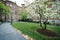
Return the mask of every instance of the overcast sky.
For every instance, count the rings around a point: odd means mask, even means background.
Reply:
[[[23,2],[25,1],[23,0],[9,0],[17,3],[17,5],[21,6],[21,4],[26,4],[27,5],[32,2],[35,0],[24,0],[26,1],[30,2],[28,3]]]

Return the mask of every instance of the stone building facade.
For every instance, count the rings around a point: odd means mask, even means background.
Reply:
[[[19,15],[20,11],[24,6],[26,4],[22,4],[21,3],[22,7],[19,6],[14,2],[6,0],[3,0],[3,3],[10,8],[10,12],[11,12],[9,16],[5,16],[9,18],[5,18],[8,20],[6,21],[11,21],[11,17],[13,21],[17,21],[20,19]]]
[[[15,21],[19,20],[18,19],[18,12],[20,11],[20,7],[19,6],[18,7],[16,3],[9,1],[7,1],[6,4],[10,9],[11,14],[10,12],[11,15],[9,17],[9,21],[11,21],[11,17],[12,15],[12,20]]]

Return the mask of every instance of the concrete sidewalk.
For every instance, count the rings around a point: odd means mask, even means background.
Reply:
[[[25,40],[25,38],[13,28],[10,24],[11,23],[4,23],[0,25],[0,40]]]

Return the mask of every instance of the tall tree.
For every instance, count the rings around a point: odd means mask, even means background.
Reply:
[[[28,19],[27,18],[27,14],[28,14],[27,10],[26,10],[23,8],[20,13],[21,18],[24,20]]]
[[[40,17],[40,21],[39,21],[41,28],[45,30],[47,26],[48,16],[49,13],[47,12],[49,11],[53,8],[51,8],[52,6],[52,2],[48,0],[35,0],[34,4],[32,5],[34,5],[33,8],[35,11],[35,13],[38,13]],[[42,24],[42,20],[44,17],[44,23],[43,23]],[[44,26],[42,25],[44,24]]]
[[[7,15],[9,15],[10,11],[9,12],[9,7],[5,6],[1,1],[0,4],[0,16]]]

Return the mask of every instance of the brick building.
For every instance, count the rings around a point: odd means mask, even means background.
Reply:
[[[10,12],[11,12],[9,16],[6,16],[6,20],[9,21],[11,21],[11,18],[12,18],[13,21],[18,21],[20,19],[19,14],[21,9],[24,8],[25,4],[20,4],[23,6],[21,7],[19,6],[14,2],[6,0],[2,0],[3,3],[10,8]],[[13,17],[11,17],[11,16],[12,16]],[[7,17],[8,17],[8,18],[7,19]]]

